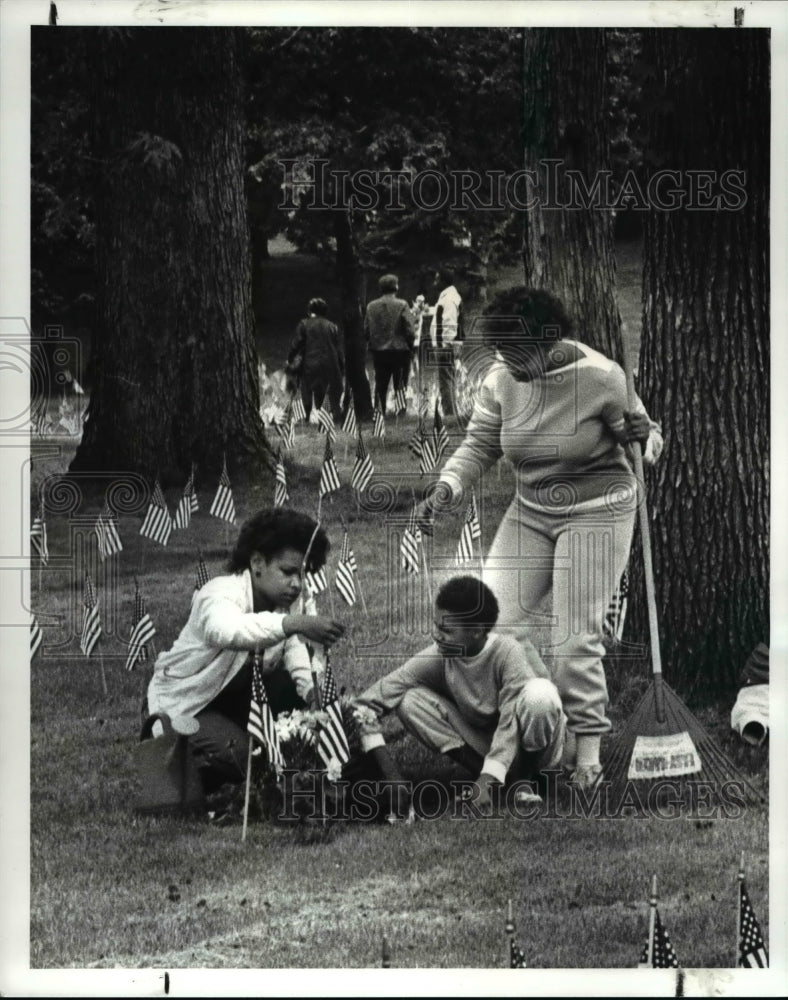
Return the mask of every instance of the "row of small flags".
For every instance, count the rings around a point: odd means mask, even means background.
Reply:
[[[755,916],[745,885],[744,860],[742,856],[738,877],[736,954],[735,967],[746,968],[765,968],[769,966],[769,960],[760,926]],[[679,960],[664,926],[657,907],[656,876],[653,876],[650,903],[649,931],[638,964],[638,968],[679,968]]]

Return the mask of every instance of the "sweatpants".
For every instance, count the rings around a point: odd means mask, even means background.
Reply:
[[[539,649],[561,697],[570,732],[577,734],[601,734],[611,728],[607,716],[608,694],[602,660],[604,654],[603,625],[605,613],[627,563],[634,525],[635,509],[632,493],[622,501],[611,493],[610,501],[588,512],[549,511],[527,505],[516,496],[502,519],[484,565],[483,579],[495,594],[499,604],[498,628],[511,636],[530,638]],[[549,615],[538,609],[548,595],[553,596]],[[540,641],[547,631],[548,640]]]
[[[408,690],[397,707],[397,714],[405,727],[415,738],[434,751],[444,754],[466,743],[484,758],[489,752],[495,728],[479,729],[468,722],[455,703],[443,695],[423,686],[418,686]],[[565,721],[557,691],[552,682],[542,678],[535,678],[525,682],[515,708],[518,726],[519,743],[518,747],[533,773],[558,767],[561,761],[565,732]]]

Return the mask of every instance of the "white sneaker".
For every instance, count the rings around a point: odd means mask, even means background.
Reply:
[[[519,806],[533,804],[541,804],[543,800],[542,796],[537,792],[533,786],[527,783],[523,783],[516,789],[514,800],[515,804]]]
[[[602,770],[601,765],[589,765],[581,767],[577,767],[573,772],[570,779],[573,784],[585,791],[591,791],[602,779]]]

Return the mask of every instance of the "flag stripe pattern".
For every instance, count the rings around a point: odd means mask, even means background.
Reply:
[[[342,722],[341,712],[336,685],[327,652],[325,670],[322,703],[323,710],[328,717],[328,721],[321,729],[318,742],[318,753],[327,767],[331,760],[335,759],[341,764],[346,763],[350,758],[349,746]]]
[[[194,468],[193,466],[191,472],[186,484],[175,515],[173,526],[176,529],[186,529],[190,524],[191,514],[198,509],[198,504],[196,494],[194,488]]]
[[[436,398],[434,414],[433,440],[434,450],[434,465],[440,462],[444,452],[449,444],[449,438],[440,413],[438,400]]]
[[[604,633],[620,642],[622,638],[628,603],[629,579],[628,572],[625,568],[618,586],[608,606],[603,625]]]
[[[229,478],[225,460],[222,470],[217,491],[210,509],[210,514],[235,525],[236,515],[231,485]]]
[[[360,431],[359,430],[358,435],[355,461],[351,476],[351,486],[359,492],[363,492],[367,487],[374,473],[374,468],[370,457],[365,447]]]
[[[35,616],[32,616],[30,630],[30,657],[31,661],[35,656],[42,642],[43,636],[42,630]]]
[[[336,437],[336,433],[334,421],[332,413],[325,408],[325,397],[320,407],[317,411],[317,423],[320,429],[326,433],[332,443]]]
[[[146,661],[148,657],[147,644],[155,636],[156,631],[152,621],[146,610],[144,601],[138,586],[135,589],[135,606],[132,620],[128,654],[125,666],[127,671],[132,670],[137,662]]]
[[[407,410],[407,406],[406,391],[404,386],[400,386],[395,392],[394,403],[395,412],[399,413]]]
[[[306,412],[301,394],[299,393],[292,398],[292,417],[295,422],[302,422],[306,420]]]
[[[385,438],[385,421],[381,404],[377,401],[373,413],[373,437],[378,438]]]
[[[641,968],[678,968],[678,959],[665,929],[662,924],[660,916],[657,909],[654,930],[654,938],[651,944],[651,961],[649,962],[650,943],[647,937],[638,967]]]
[[[335,578],[336,587],[342,597],[348,605],[354,605],[356,601],[356,589],[354,572],[356,568],[355,558],[349,543],[348,531],[345,531]]]
[[[95,527],[98,543],[99,556],[104,560],[110,556],[123,550],[123,546],[115,522],[115,517],[109,506],[107,500],[98,517]]]
[[[419,563],[421,540],[421,531],[417,524],[416,515],[416,507],[415,502],[407,525],[402,536],[400,548],[403,569],[408,573],[417,574],[421,571]]]
[[[739,948],[738,967],[753,968],[769,968],[769,960],[760,926],[756,918],[743,881],[740,881],[739,904]]]
[[[40,504],[38,514],[34,519],[31,526],[30,537],[31,545],[38,555],[42,564],[47,565],[49,556],[46,524],[43,499]]]
[[[274,506],[277,507],[283,506],[289,498],[289,494],[287,488],[286,475],[283,460],[280,452],[277,456],[277,461],[275,475]]]
[[[474,542],[480,539],[481,533],[474,492],[472,492],[470,501],[467,508],[465,520],[462,529],[454,565],[462,565],[474,561]]]
[[[283,768],[285,763],[262,677],[262,664],[259,657],[255,654],[252,672],[252,692],[247,729],[251,736],[259,742],[266,750],[270,763],[279,768]]]
[[[172,530],[172,522],[161,487],[157,478],[151,500],[140,530],[140,534],[166,546]]]
[[[83,620],[80,646],[85,656],[90,656],[102,632],[97,597],[90,577],[86,573],[83,596]]]
[[[340,483],[338,473],[331,446],[331,438],[327,435],[323,465],[321,471],[319,486],[319,495],[323,496],[340,489]]]
[[[357,424],[353,397],[351,392],[347,394],[347,408],[342,427],[343,432],[352,437],[357,435]]]
[[[198,567],[195,590],[200,590],[211,578],[204,561],[202,555],[199,555]]]
[[[309,571],[306,572],[304,578],[305,585],[309,596],[312,597],[316,596],[327,589],[328,585],[324,566],[318,570],[313,572]]]

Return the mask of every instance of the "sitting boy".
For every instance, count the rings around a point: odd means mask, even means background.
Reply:
[[[450,579],[437,593],[433,637],[436,642],[367,689],[356,701],[382,714],[394,709],[407,730],[430,749],[447,755],[477,777],[480,795],[476,801],[482,809],[490,806],[492,786],[504,782],[513,764],[516,777],[532,777],[561,764],[566,724],[559,695],[536,651],[503,634],[491,633],[498,617],[498,604],[492,591],[476,577],[463,576]],[[372,733],[362,738],[362,749],[369,750],[384,743],[382,735]]]
[[[245,779],[248,744],[247,726],[252,692],[252,656],[258,651],[262,661],[263,681],[273,714],[314,703],[311,659],[305,641],[329,646],[344,635],[344,625],[321,615],[297,613],[302,584],[302,563],[309,550],[308,571],[316,572],[324,565],[329,546],[326,535],[311,518],[288,508],[259,511],[243,525],[224,575],[213,578],[194,594],[189,618],[171,649],[158,655],[148,691],[149,712],[197,719],[199,730],[188,737],[198,755],[204,790],[210,793],[226,782],[237,783]]]

